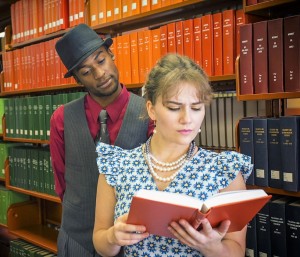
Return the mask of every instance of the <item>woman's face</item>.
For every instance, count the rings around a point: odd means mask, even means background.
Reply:
[[[149,100],[147,106],[148,114],[152,120],[156,121],[156,135],[162,137],[164,140],[179,144],[189,144],[196,136],[203,121],[205,114],[205,105],[201,100],[199,94],[199,89],[189,82],[181,82],[174,90],[168,93],[167,97],[162,98],[162,96],[158,97],[154,106]]]

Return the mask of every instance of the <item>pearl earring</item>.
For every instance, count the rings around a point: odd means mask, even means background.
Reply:
[[[156,128],[156,121],[154,119],[153,123],[154,121],[154,125],[153,134],[157,133]]]

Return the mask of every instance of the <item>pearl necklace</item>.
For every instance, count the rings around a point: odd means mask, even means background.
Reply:
[[[150,152],[150,144],[151,138],[149,138],[149,139],[142,147],[142,149],[144,157],[148,164],[150,173],[154,176],[154,178],[162,182],[169,182],[173,180],[177,175],[180,171],[180,169],[179,169],[169,177],[162,177],[157,174],[154,170],[154,168],[157,168],[157,165],[153,164],[151,160],[151,158],[155,160],[156,162],[156,160]],[[164,163],[159,161],[156,163],[162,163],[166,165],[166,166],[175,165],[174,167],[171,168],[172,171],[176,165],[177,166],[180,167],[188,161],[192,156],[194,152],[195,148],[195,143],[193,140],[189,148],[188,152],[178,160],[170,163]],[[162,169],[166,169],[168,168],[163,168],[159,167]],[[180,166],[178,166],[179,164],[181,162]]]
[[[173,162],[162,162],[158,160],[151,154],[149,154],[150,158],[153,160],[152,164],[155,169],[162,171],[169,171],[177,169],[181,167],[185,162],[187,154],[185,154],[182,156],[177,160]]]

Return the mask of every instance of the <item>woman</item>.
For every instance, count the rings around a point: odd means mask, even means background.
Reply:
[[[210,102],[212,94],[206,75],[191,59],[174,54],[169,54],[162,58],[151,71],[145,85],[145,94],[147,111],[149,116],[156,124],[153,136],[143,145],[132,150],[124,150],[120,148],[103,144],[97,146],[98,157],[97,161],[100,174],[98,184],[95,224],[93,238],[95,249],[103,256],[115,256],[123,245],[125,256],[230,256],[244,256],[246,227],[239,232],[227,233],[230,221],[225,219],[217,228],[212,228],[207,219],[200,221],[203,227],[202,231],[197,231],[185,220],[170,223],[169,229],[177,239],[167,238],[148,234],[145,226],[126,224],[129,209],[133,194],[140,189],[162,190],[195,196],[203,200],[219,192],[245,189],[245,181],[251,173],[252,167],[249,157],[235,152],[227,152],[217,153],[199,148],[195,145],[194,140],[201,127],[205,114],[205,105]]]

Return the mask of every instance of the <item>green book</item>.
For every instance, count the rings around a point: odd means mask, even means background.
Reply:
[[[33,122],[33,133],[32,138],[34,139],[38,139],[40,138],[39,133],[40,129],[39,128],[39,110],[38,101],[38,97],[32,97],[33,111],[32,124]]]
[[[49,140],[50,134],[50,122],[51,116],[53,112],[52,95],[45,95],[44,101],[45,109],[45,136],[46,140]]]
[[[0,120],[1,118],[0,123],[0,134],[3,134],[3,130],[2,121],[3,116],[5,113],[4,108],[4,104],[5,100],[2,98],[0,98]]]
[[[34,121],[33,123],[34,117],[34,110],[33,112],[34,98],[32,97],[28,97],[27,100],[27,106],[28,110],[27,108],[28,118],[28,134],[27,138],[32,139],[33,139],[34,129]]]
[[[39,124],[38,129],[39,127],[39,138],[42,140],[46,140],[46,119],[45,121],[46,116],[45,109],[46,111],[45,102],[45,96],[38,96],[38,108]]]
[[[28,111],[28,107],[27,98],[22,98],[23,106],[23,114],[22,118],[23,122],[23,137],[25,138],[29,138],[29,122]]]

